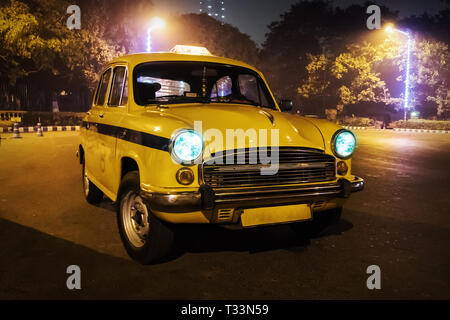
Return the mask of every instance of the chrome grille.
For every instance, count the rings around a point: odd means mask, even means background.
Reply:
[[[277,173],[273,175],[262,175],[260,170],[262,166],[257,149],[244,149],[236,150],[227,156],[226,151],[219,155],[213,155],[210,160],[202,164],[202,175],[203,183],[212,187],[246,187],[268,185],[298,184],[331,181],[335,179],[335,170],[336,162],[334,157],[326,154],[320,150],[290,147],[280,147],[278,150],[279,154],[278,161],[279,168]],[[269,156],[272,150],[268,150]],[[216,160],[213,164],[211,160]]]

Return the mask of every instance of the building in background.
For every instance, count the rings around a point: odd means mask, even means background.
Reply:
[[[223,23],[224,23],[226,18],[225,7],[225,1],[223,0],[201,0],[200,3],[200,10],[199,8],[200,13],[205,13],[217,19]]]

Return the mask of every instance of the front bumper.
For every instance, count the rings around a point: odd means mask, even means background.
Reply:
[[[142,192],[142,197],[147,200],[151,209],[159,212],[172,213],[185,213],[197,211],[208,212],[213,212],[214,210],[226,208],[252,208],[287,205],[307,203],[330,200],[334,198],[348,198],[352,192],[362,191],[365,184],[363,179],[355,176],[353,180],[341,179],[336,182],[330,183],[299,186],[286,186],[282,187],[278,186],[245,188],[220,188],[214,189],[205,185],[201,186],[198,192],[185,192],[166,194]]]

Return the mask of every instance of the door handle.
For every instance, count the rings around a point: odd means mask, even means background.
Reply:
[[[123,129],[119,132],[118,137],[118,138],[122,139],[126,137],[127,133],[127,129]]]
[[[104,114],[102,113],[100,114],[99,115],[100,118],[104,118]]]

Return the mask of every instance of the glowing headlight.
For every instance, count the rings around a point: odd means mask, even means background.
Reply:
[[[172,140],[171,147],[171,152],[172,156],[176,162],[185,164],[187,163],[191,163],[195,160],[200,156],[202,152],[203,144],[202,137],[196,132],[192,130],[183,130],[178,133],[175,136]]]
[[[356,147],[356,139],[353,133],[350,131],[342,129],[336,132],[333,137],[332,142],[332,149],[335,155],[340,158],[345,159],[350,158],[353,153]]]

